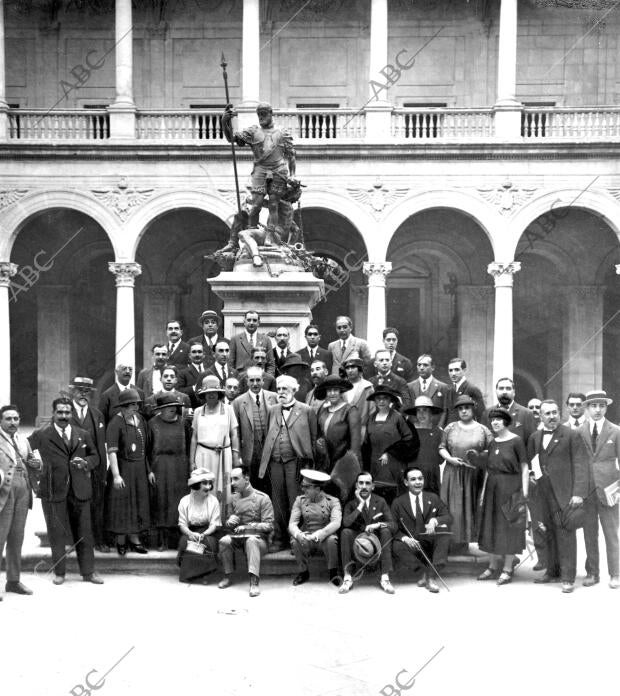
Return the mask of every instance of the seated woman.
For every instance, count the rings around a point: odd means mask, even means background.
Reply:
[[[490,443],[486,475],[482,493],[478,540],[479,548],[491,555],[489,566],[477,579],[487,580],[498,577],[497,584],[502,585],[511,583],[513,572],[513,560],[516,554],[521,553],[525,547],[525,514],[515,522],[508,521],[507,508],[512,515],[513,501],[521,492],[522,500],[527,499],[529,483],[528,461],[524,444],[521,438],[507,429],[513,419],[508,412],[500,408],[490,409],[488,416],[493,436]]]
[[[347,402],[344,395],[352,389],[352,384],[347,380],[331,374],[315,389],[316,398],[323,401],[317,413],[318,426],[317,449],[323,460],[322,469],[332,477],[332,488],[326,487],[326,492],[340,498],[342,504],[347,501],[352,491],[357,475],[361,470],[361,430],[359,412],[357,407]]]
[[[220,503],[212,492],[215,478],[213,473],[203,468],[193,470],[188,482],[191,492],[182,498],[178,506],[178,525],[182,536],[179,544],[178,563],[180,569],[179,582],[206,582],[206,577],[217,568],[217,551],[218,545],[215,533],[221,525]]]

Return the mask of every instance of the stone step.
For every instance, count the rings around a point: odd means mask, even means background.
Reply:
[[[95,552],[95,566],[99,574],[114,573],[121,573],[147,575],[152,574],[177,574],[176,551],[170,550],[161,552],[153,550],[144,555],[129,552],[122,558],[115,550],[109,553]],[[477,575],[488,565],[488,557],[484,554],[474,552],[470,554],[449,557],[445,575],[463,575],[472,576]],[[288,549],[266,554],[261,561],[261,575],[293,575],[298,571],[294,557]],[[50,547],[38,547],[24,554],[21,568],[26,572],[34,572],[40,574],[53,573]],[[310,569],[314,574],[326,573],[324,560],[321,554],[311,558]],[[78,573],[78,568],[75,552],[71,552],[67,557],[67,573]],[[237,567],[243,567],[243,562],[239,558]]]

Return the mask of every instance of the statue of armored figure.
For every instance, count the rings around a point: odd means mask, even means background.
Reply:
[[[231,104],[227,106],[222,119],[223,131],[227,140],[241,146],[250,145],[254,156],[254,165],[251,176],[251,191],[241,210],[235,216],[228,244],[219,253],[223,254],[235,251],[241,246],[247,250],[256,267],[263,263],[258,246],[279,247],[283,242],[292,245],[302,243],[301,232],[293,218],[293,204],[301,197],[301,184],[295,177],[296,164],[292,138],[287,130],[276,128],[273,122],[273,109],[268,103],[260,103],[256,110],[259,123],[241,131],[234,131],[231,123],[236,114]],[[269,215],[266,227],[259,224],[259,215],[266,198]]]

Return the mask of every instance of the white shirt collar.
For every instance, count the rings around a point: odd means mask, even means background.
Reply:
[[[409,492],[409,494],[411,505],[414,515],[415,517],[416,507],[416,494]],[[418,495],[420,495],[420,505],[423,509],[423,492],[422,492]]]
[[[126,390],[127,389],[131,388],[131,383],[127,385],[125,385],[121,384],[118,380],[116,380],[116,384],[121,392]]]
[[[455,389],[458,390],[462,384],[467,380],[465,379],[467,378],[463,377],[456,383],[455,384]]]
[[[71,426],[69,425],[68,424],[64,431],[66,434],[68,439],[71,440]],[[54,427],[61,438],[63,437],[63,429],[62,429],[55,423],[54,422]]]
[[[591,434],[592,434],[595,422],[597,426],[597,432],[599,436],[600,434],[605,420],[604,418],[598,421],[595,421],[591,419],[588,419],[589,423],[589,429]]]

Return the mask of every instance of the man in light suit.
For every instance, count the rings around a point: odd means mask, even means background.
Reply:
[[[424,474],[418,467],[410,467],[405,474],[405,481],[408,491],[394,500],[391,510],[397,530],[394,536],[393,549],[395,557],[404,565],[416,571],[423,566],[425,570],[423,585],[429,592],[438,593],[439,589],[427,560],[420,552],[421,548],[439,572],[446,565],[450,536],[439,532],[446,532],[453,519],[445,503],[435,494],[424,490]]]
[[[374,487],[373,477],[369,472],[363,471],[357,475],[355,491],[355,499],[348,502],[344,509],[340,541],[341,555],[344,577],[338,593],[345,594],[353,587],[352,571],[354,564],[352,559],[354,539],[362,532],[374,533],[379,539],[381,544],[380,566],[381,570],[380,586],[387,594],[394,594],[394,589],[390,581],[389,575],[392,571],[392,535],[396,530],[397,526],[394,522],[391,511],[385,499],[373,493]]]
[[[411,362],[408,358],[396,351],[398,345],[399,337],[399,331],[394,327],[388,327],[383,330],[383,342],[384,346],[390,353],[392,360],[392,371],[398,376],[404,379],[408,383],[414,379],[414,370]]]
[[[529,476],[534,479],[534,484],[530,486],[531,512],[543,523],[545,531],[544,546],[546,561],[546,573],[533,582],[546,583],[561,579],[563,593],[573,592],[577,562],[576,529],[568,529],[562,523],[562,513],[567,514],[582,506],[588,494],[588,474],[586,450],[579,434],[568,427],[560,424],[560,408],[554,400],[543,400],[541,404],[540,413],[543,426],[530,437],[528,443],[528,459],[532,462],[537,456],[541,475],[537,480],[534,473]]]
[[[131,388],[137,391],[143,403],[145,398],[142,390],[131,384],[131,379],[133,372],[133,367],[121,363],[116,366],[115,371],[116,378],[115,383],[101,394],[99,404],[99,410],[103,415],[106,429],[113,416],[119,412],[119,397],[121,392]]]
[[[250,366],[247,371],[247,381],[249,390],[234,400],[232,405],[239,427],[241,446],[241,461],[250,467],[250,481],[253,487],[269,494],[266,479],[258,477],[263,446],[267,431],[268,409],[278,403],[277,393],[264,390],[264,374],[262,368],[255,366]]]
[[[165,344],[153,344],[152,351],[153,366],[149,368],[144,368],[138,375],[136,382],[137,387],[142,391],[147,398],[152,395],[158,393],[164,389],[161,380],[161,372],[167,363],[168,355],[168,351]]]
[[[95,549],[106,553],[110,551],[104,528],[104,504],[107,473],[107,456],[105,438],[106,429],[103,414],[89,403],[95,389],[93,380],[87,377],[76,376],[69,386],[72,400],[72,413],[69,424],[87,430],[95,446],[97,462],[91,473],[91,480],[93,491],[91,502],[91,516]]]
[[[41,462],[33,456],[29,442],[18,433],[20,415],[15,405],[5,405],[0,410],[0,561],[6,544],[6,591],[22,595],[31,595],[32,591],[20,582],[22,544],[28,510],[32,508],[32,491],[27,468],[37,471],[41,469]],[[0,591],[0,602],[4,598]]]
[[[510,414],[512,421],[508,428],[512,432],[520,437],[526,445],[529,438],[537,429],[537,425],[532,413],[527,407],[517,403],[515,400],[515,394],[514,383],[511,378],[505,377],[499,379],[496,384],[496,391],[498,403],[487,409],[483,415],[482,422],[485,426],[490,427],[488,415],[491,410],[497,408],[501,408],[505,410]]]
[[[597,584],[600,580],[598,539],[599,533],[599,520],[604,534],[607,556],[607,564],[610,577],[609,587],[614,589],[620,588],[619,522],[619,504],[617,496],[615,504],[609,505],[604,489],[620,479],[619,463],[620,459],[620,428],[604,418],[608,407],[613,402],[603,390],[587,392],[585,402],[588,419],[578,430],[586,448],[589,462],[589,493],[585,503],[585,512],[584,535],[586,551],[586,577],[582,584],[587,587]]]
[[[458,420],[458,412],[454,405],[459,396],[464,395],[470,396],[474,402],[474,416],[476,420],[480,421],[485,411],[485,405],[483,396],[481,390],[476,386],[467,380],[466,375],[467,365],[465,360],[456,356],[448,362],[448,371],[451,384],[449,388],[446,401],[447,413],[447,423]]]
[[[103,581],[94,571],[94,558],[90,503],[92,497],[91,472],[96,465],[97,456],[94,444],[89,434],[79,427],[70,425],[72,401],[64,396],[54,400],[52,422],[32,433],[29,438],[31,448],[40,452],[43,468],[39,491],[52,552],[52,559],[55,576],[53,582],[57,585],[64,583],[66,567],[65,540],[72,535],[74,541],[80,572],[85,582],[103,585]]]
[[[336,329],[339,339],[329,344],[328,349],[332,355],[333,360],[331,374],[339,376],[339,370],[348,357],[358,357],[363,361],[365,371],[369,368],[372,362],[372,358],[369,347],[366,341],[356,337],[352,333],[353,327],[352,318],[345,316],[339,316],[336,320]]]
[[[189,359],[189,344],[181,340],[183,332],[179,320],[174,319],[167,322],[166,329],[168,340],[168,355],[167,364],[172,364],[181,368],[185,367],[188,363]]]
[[[321,338],[319,327],[315,324],[309,324],[305,329],[304,333],[307,346],[296,351],[300,356],[302,361],[310,365],[316,360],[323,361],[327,367],[329,373],[331,373],[333,358],[332,353],[319,345]]]
[[[216,312],[212,310],[205,310],[198,319],[198,324],[202,329],[202,334],[189,339],[190,346],[196,342],[201,343],[204,353],[202,362],[204,363],[204,371],[211,367],[215,360],[214,350],[215,346],[220,339],[228,341],[230,340],[219,334],[220,318]]]
[[[267,477],[270,484],[276,519],[274,543],[279,546],[285,546],[287,539],[287,529],[291,510],[298,493],[298,474],[301,467],[313,468],[317,433],[316,413],[307,405],[295,400],[295,394],[300,386],[294,378],[285,375],[277,378],[277,394],[279,403],[269,408],[267,430],[259,471],[259,478]]]
[[[423,395],[429,397],[432,401],[434,406],[441,409],[440,413],[432,416],[432,420],[435,425],[442,427],[446,421],[447,413],[447,409],[446,402],[448,390],[448,385],[436,379],[433,375],[435,367],[432,357],[428,354],[423,354],[418,357],[416,365],[419,378],[407,384],[410,397],[410,403],[415,403],[415,399],[419,396]]]
[[[229,363],[232,368],[240,372],[253,364],[252,357],[252,349],[261,346],[266,352],[266,360],[265,371],[271,375],[275,375],[275,364],[272,349],[271,339],[265,334],[257,332],[260,324],[260,317],[257,311],[251,310],[246,312],[244,319],[244,332],[233,337],[230,343],[230,348]]]

